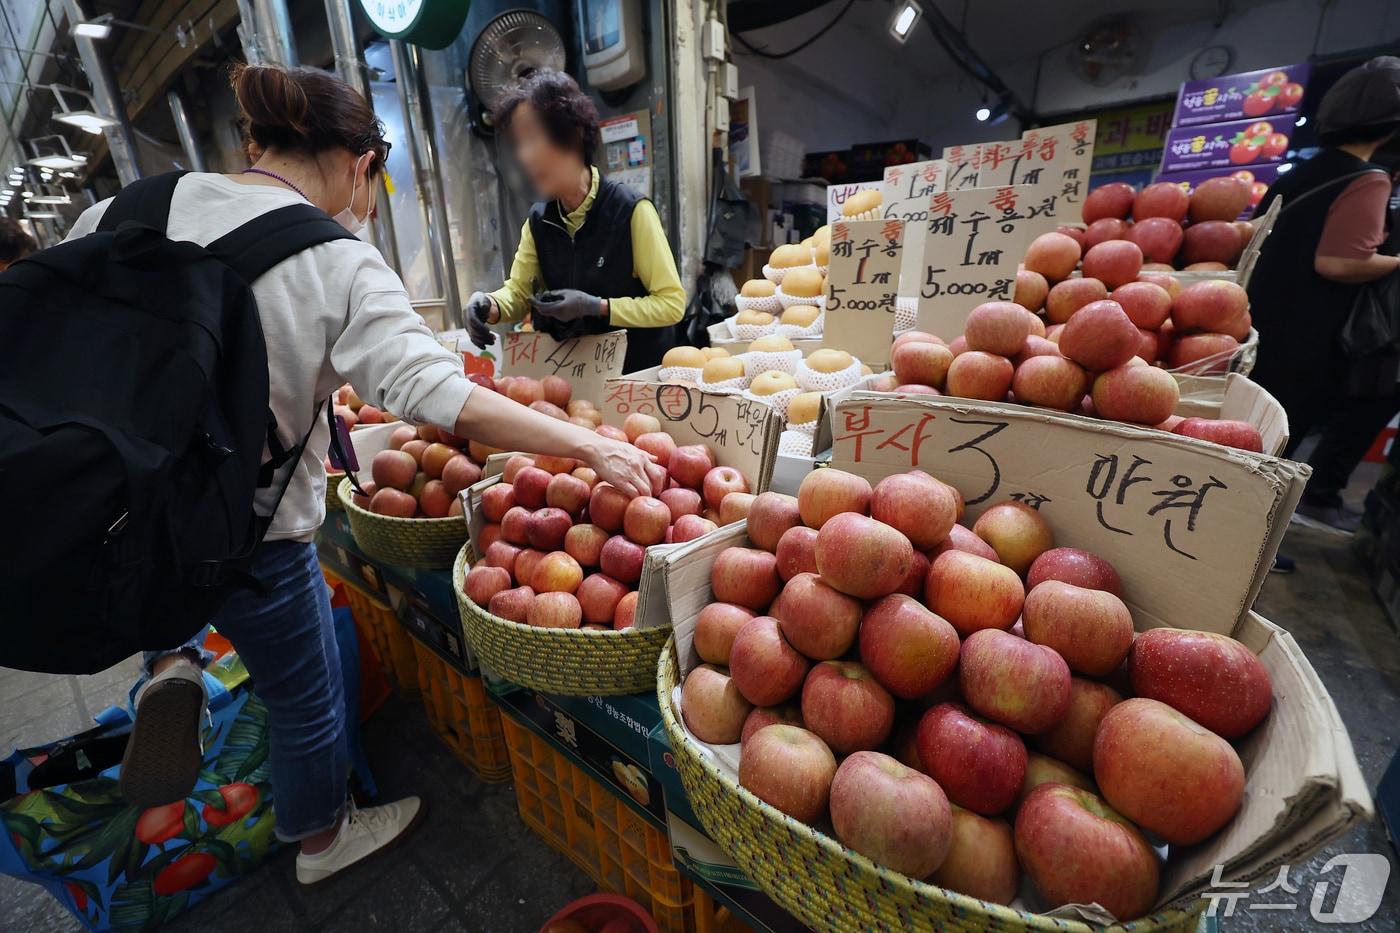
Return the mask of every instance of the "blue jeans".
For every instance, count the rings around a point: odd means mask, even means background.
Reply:
[[[313,543],[274,541],[261,544],[254,556],[252,572],[269,590],[267,597],[241,589],[228,600],[212,623],[233,645],[252,677],[254,694],[268,707],[270,731],[270,769],[275,798],[276,835],[284,842],[295,842],[337,826],[346,801],[349,760],[343,681],[328,592]],[[202,633],[178,651],[195,652],[207,661]],[[147,653],[147,667],[154,658],[171,652]]]

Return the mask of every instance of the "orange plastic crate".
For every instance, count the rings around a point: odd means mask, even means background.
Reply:
[[[501,717],[522,820],[556,850],[564,854],[594,879],[601,889],[632,897],[650,911],[659,928],[667,933],[729,933],[733,928],[715,925],[723,919],[717,907],[674,868],[668,835],[642,818],[613,793],[542,738],[507,716]],[[697,909],[702,908],[709,913],[702,921]]]
[[[695,933],[751,933],[752,928],[731,913],[728,908],[715,902],[703,889],[696,886],[694,910],[696,920]]]
[[[353,582],[323,564],[322,571],[328,581],[342,586],[357,624],[378,655],[382,667],[392,682],[402,690],[412,693],[419,691],[416,654],[412,637],[403,629],[391,608]]]
[[[479,675],[465,675],[446,663],[430,649],[416,640],[412,640],[422,701],[430,723],[456,755],[485,782],[504,782],[510,778],[511,766],[502,729],[502,717],[497,706],[489,700]]]

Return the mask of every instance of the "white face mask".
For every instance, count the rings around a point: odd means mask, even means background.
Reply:
[[[332,218],[353,235],[359,237],[365,229],[369,216],[373,210],[372,198],[364,219],[357,217],[353,211],[353,206],[358,184],[359,172],[359,160],[357,159],[349,204]],[[365,156],[372,158],[372,154],[366,152]]]

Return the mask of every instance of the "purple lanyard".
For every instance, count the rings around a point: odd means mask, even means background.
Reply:
[[[282,176],[270,171],[254,167],[250,167],[242,171],[241,174],[255,173],[268,177],[280,182],[293,190],[310,203],[309,197],[296,185]]]

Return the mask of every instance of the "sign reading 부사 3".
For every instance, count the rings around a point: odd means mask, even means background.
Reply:
[[[832,224],[830,258],[822,345],[846,350],[874,369],[889,362],[906,225],[901,219],[860,221],[838,221]]]

